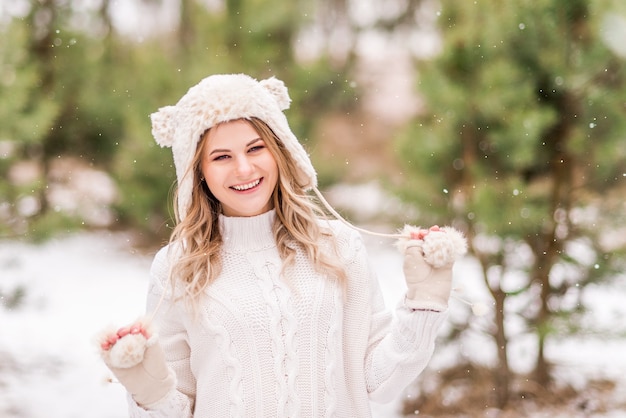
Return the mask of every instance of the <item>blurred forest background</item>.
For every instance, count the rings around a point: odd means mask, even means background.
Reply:
[[[159,148],[151,137],[149,115],[160,107],[175,103],[190,87],[209,74],[241,71],[259,79],[274,76],[286,82],[293,102],[287,114],[293,129],[311,154],[324,188],[340,202],[341,185],[376,185],[394,206],[359,223],[406,222],[420,225],[453,224],[466,233],[490,298],[490,312],[476,324],[472,318],[452,319],[446,343],[456,344],[469,334],[480,334],[493,361],[461,358],[453,371],[437,373],[406,406],[407,413],[417,410],[434,414],[495,408],[505,411],[530,398],[565,401],[581,391],[557,389],[545,344],[568,335],[590,335],[603,338],[626,338],[626,323],[618,320],[605,330],[589,326],[586,289],[623,282],[626,259],[626,3],[620,0],[520,0],[516,1],[376,0],[0,0],[0,239],[43,241],[57,234],[88,229],[132,229],[145,245],[160,245],[172,229],[170,193],[175,176],[170,151]],[[517,339],[531,339],[533,347],[532,369],[521,372],[512,366],[510,345]],[[5,306],[20,296],[0,282],[0,295]],[[453,390],[463,394],[457,402],[442,395]],[[351,218],[349,205],[341,209]]]

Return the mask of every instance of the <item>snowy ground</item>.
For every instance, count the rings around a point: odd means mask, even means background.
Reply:
[[[108,372],[97,356],[93,336],[105,326],[124,324],[142,313],[148,273],[152,255],[133,249],[128,236],[122,233],[82,233],[73,236],[56,238],[40,246],[13,242],[0,242],[0,298],[5,298],[0,305],[0,418],[121,418],[127,416],[124,391],[119,385],[107,383]],[[606,376],[624,381],[626,368],[626,341],[569,340],[549,347],[549,354],[559,359],[563,379],[582,385],[588,377]],[[377,268],[387,304],[392,307],[404,288],[399,255],[387,240],[367,239],[372,264]],[[612,321],[626,292],[614,293],[597,295],[600,315]],[[375,417],[398,418],[397,410],[403,394],[399,394],[398,401],[389,405],[372,405]],[[3,307],[19,285],[26,290],[22,305],[12,310]],[[579,415],[589,417],[626,417],[626,410],[612,413]],[[456,265],[460,271],[471,276],[472,262],[464,261]],[[465,310],[462,303],[453,301],[453,315],[462,315]],[[445,363],[450,358],[444,354],[433,360],[434,365]],[[516,353],[522,365],[525,357],[523,344]],[[621,382],[617,396],[626,399],[626,390]],[[481,293],[469,290],[467,296],[481,299]],[[535,414],[534,417],[552,417],[556,415]],[[563,417],[579,416],[564,412]],[[474,288],[471,278],[465,279]]]

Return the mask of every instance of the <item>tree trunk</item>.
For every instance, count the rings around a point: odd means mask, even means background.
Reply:
[[[38,6],[34,6],[29,16],[30,25],[32,26],[30,46],[32,56],[34,56],[39,66],[40,80],[40,88],[44,95],[49,95],[53,94],[55,80],[54,67],[54,53],[53,49],[54,39],[54,29],[57,19],[57,8],[55,0],[39,0]],[[42,139],[33,151],[33,153],[39,161],[40,166],[42,170],[41,181],[42,182],[38,190],[38,198],[40,207],[38,215],[42,215],[48,212],[49,208],[47,193],[47,184],[50,167],[50,159],[49,152],[53,138],[50,130]]]
[[[489,267],[497,263],[503,267],[504,260],[500,259],[495,263],[492,259],[477,252],[473,251],[480,263],[482,270],[484,282],[491,295],[494,300],[495,306],[495,315],[494,320],[495,330],[491,334],[497,349],[497,364],[495,368],[492,372],[493,384],[493,393],[495,397],[496,408],[503,409],[507,404],[510,396],[511,372],[508,357],[508,340],[506,335],[505,306],[507,297],[507,293],[500,287],[501,275],[495,283],[489,280],[488,273]]]
[[[549,333],[550,322],[552,314],[548,304],[551,293],[549,279],[549,271],[541,271],[540,276],[538,279],[541,287],[541,306],[537,323],[537,355],[533,374],[536,382],[543,387],[547,387],[551,379],[551,375],[550,366],[545,356],[545,346],[546,338]]]
[[[180,17],[178,31],[178,36],[180,51],[183,58],[187,59],[196,36],[196,34],[193,17],[192,5],[190,0],[180,0]]]
[[[503,409],[506,405],[509,398],[510,378],[511,374],[508,361],[508,353],[507,355],[508,341],[506,335],[504,305],[505,307],[506,293],[500,288],[496,289],[490,289],[495,301],[495,320],[496,330],[494,337],[497,346],[498,364],[494,374],[494,385],[496,400],[496,405],[499,409]]]
[[[558,260],[562,251],[562,243],[566,238],[557,232],[560,224],[569,216],[571,201],[573,156],[568,152],[568,143],[571,139],[573,127],[576,122],[579,106],[575,95],[568,91],[557,91],[551,88],[552,94],[545,94],[541,99],[556,110],[559,117],[558,121],[546,132],[547,172],[551,182],[550,202],[542,230],[538,235],[539,243],[530,247],[535,249],[535,257],[537,261],[533,276],[540,286],[541,306],[537,318],[537,355],[534,374],[537,383],[544,387],[548,386],[551,381],[550,365],[545,356],[545,345],[546,339],[550,333],[551,322],[554,314],[550,306],[550,300],[554,293],[550,281],[550,273],[553,267]]]
[[[488,278],[488,268],[496,263],[491,259],[472,249],[472,253],[477,257],[481,265],[485,284],[495,302],[495,316],[494,320],[495,330],[492,335],[497,348],[497,365],[493,373],[493,380],[496,406],[501,409],[505,407],[509,399],[511,376],[511,372],[507,354],[508,346],[508,340],[506,336],[505,313],[506,292],[500,286],[500,280],[495,284],[491,284]],[[473,166],[479,159],[477,155],[478,145],[482,139],[476,134],[476,130],[465,126],[461,132],[463,159],[468,167]],[[474,183],[470,170],[463,170],[463,177],[460,182],[463,186],[464,193],[468,199],[473,195]],[[471,248],[476,225],[471,224],[468,233],[468,242]],[[504,259],[500,258],[497,262],[503,268]]]

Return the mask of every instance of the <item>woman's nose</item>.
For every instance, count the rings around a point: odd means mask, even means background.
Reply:
[[[240,176],[246,176],[252,172],[253,171],[253,167],[251,163],[248,159],[247,157],[243,156],[236,159],[236,174]]]

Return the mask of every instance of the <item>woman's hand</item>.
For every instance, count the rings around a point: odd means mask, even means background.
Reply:
[[[422,310],[445,311],[448,306],[452,283],[452,269],[455,259],[466,251],[466,241],[459,232],[449,227],[441,228],[437,226],[433,226],[428,229],[408,228],[405,231],[409,239],[403,243],[404,251],[404,259],[403,268],[407,285],[407,291],[405,305],[413,310]]]
[[[152,331],[148,320],[139,320],[129,326],[121,328],[113,332],[109,331],[102,334],[99,339],[100,353],[105,363],[119,381],[127,390],[138,404],[147,408],[161,400],[177,385],[174,373],[169,369],[165,360],[165,356],[156,336]]]

